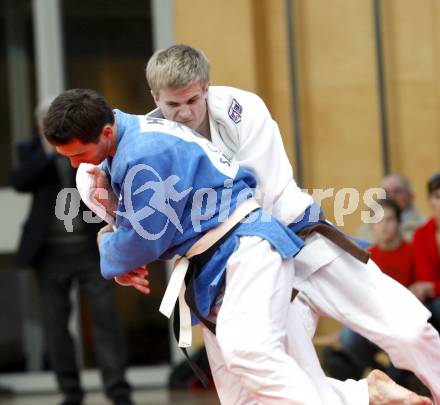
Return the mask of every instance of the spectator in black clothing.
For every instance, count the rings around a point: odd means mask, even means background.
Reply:
[[[68,232],[63,223],[54,215],[58,192],[65,187],[75,187],[75,173],[67,159],[56,153],[53,148],[42,135],[42,123],[50,104],[50,100],[39,105],[36,110],[36,119],[39,135],[18,145],[18,165],[11,171],[11,184],[18,192],[29,192],[33,194],[32,205],[27,220],[24,225],[17,258],[19,266],[29,266],[35,269],[42,299],[44,326],[50,361],[56,376],[59,388],[65,397],[61,405],[81,405],[85,394],[81,387],[73,340],[68,329],[68,321],[71,310],[70,293],[73,282],[77,282],[81,291],[89,303],[97,362],[100,369],[106,394],[115,405],[132,405],[130,394],[131,389],[125,378],[126,350],[122,328],[118,320],[114,297],[114,282],[103,279],[99,269],[99,255],[96,242],[96,233],[102,225],[86,223],[83,219],[83,214],[86,207],[81,205],[77,217],[73,219],[73,231]],[[75,209],[80,203],[79,195],[72,193],[70,200],[63,199],[67,204],[57,206],[60,212],[66,208]]]

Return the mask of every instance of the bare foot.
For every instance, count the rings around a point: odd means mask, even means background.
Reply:
[[[420,396],[409,390],[397,384],[393,380],[380,370],[373,370],[367,377],[370,405],[432,405],[433,403],[429,398]]]

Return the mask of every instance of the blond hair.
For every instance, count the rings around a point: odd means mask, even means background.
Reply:
[[[205,84],[209,84],[210,74],[210,67],[209,62],[203,52],[195,48],[185,45],[175,45],[155,52],[147,64],[146,69],[146,78],[151,90],[157,91],[163,88],[180,88],[199,81]]]

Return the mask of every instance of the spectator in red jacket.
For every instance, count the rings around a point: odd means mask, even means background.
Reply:
[[[370,248],[371,258],[380,268],[383,272],[397,281],[406,287],[410,286],[414,280],[414,266],[413,253],[411,245],[403,239],[400,229],[401,219],[401,212],[399,206],[392,200],[387,199],[382,201],[380,205],[384,208],[384,215],[381,221],[372,225],[377,243]]]
[[[429,308],[432,313],[432,323],[439,331],[440,323],[440,173],[436,173],[428,182],[428,197],[429,203],[432,213],[432,217],[422,226],[417,229],[414,235],[413,247],[414,245],[415,271],[416,282],[410,288],[413,293]]]

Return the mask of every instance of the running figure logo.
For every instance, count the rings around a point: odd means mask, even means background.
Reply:
[[[143,164],[139,164],[130,169],[125,179],[124,194],[122,200],[125,206],[125,212],[118,211],[117,214],[127,219],[138,234],[148,240],[157,240],[164,234],[170,222],[174,225],[179,232],[183,233],[183,229],[178,216],[176,212],[169,202],[171,201],[178,202],[191,192],[192,187],[180,192],[174,187],[180,180],[178,176],[174,175],[169,176],[167,179],[163,180],[157,171],[149,165]],[[144,229],[141,224],[142,221],[157,212],[161,213],[167,218],[161,230],[157,233],[151,233]],[[135,212],[134,209],[131,195],[135,196],[147,190],[152,190],[153,193],[147,205]],[[150,180],[132,192],[134,178],[142,169],[151,172],[157,180]]]

